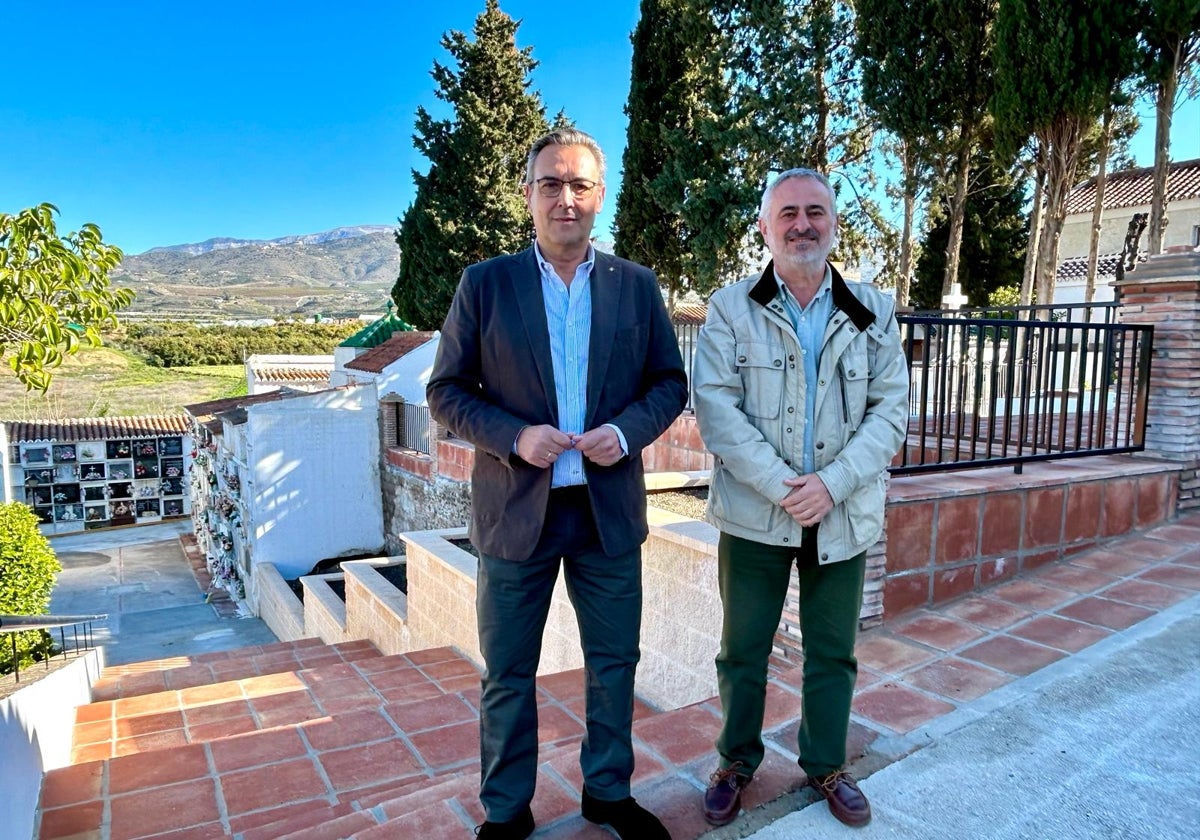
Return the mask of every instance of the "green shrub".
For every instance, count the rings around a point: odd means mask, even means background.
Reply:
[[[44,615],[49,608],[51,592],[61,566],[48,540],[39,531],[37,518],[32,509],[22,502],[0,503],[0,615]],[[22,667],[49,654],[53,641],[47,632],[39,630],[15,634],[18,655]],[[12,643],[9,634],[0,634],[0,674],[13,671]]]

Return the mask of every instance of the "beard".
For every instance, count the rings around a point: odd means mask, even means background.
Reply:
[[[818,237],[801,234],[787,236],[782,253],[775,257],[777,262],[781,262],[798,269],[810,270],[823,265],[832,249],[832,240],[822,246]],[[792,245],[799,241],[807,241],[814,244],[803,250],[796,250]]]

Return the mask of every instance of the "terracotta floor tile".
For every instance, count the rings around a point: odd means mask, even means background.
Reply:
[[[124,699],[152,695],[167,691],[169,687],[166,681],[166,671],[155,670],[121,677],[119,681],[119,696]],[[149,711],[157,711],[161,708],[154,708]]]
[[[584,697],[586,692],[586,679],[583,669],[574,669],[549,675],[539,676],[536,681],[539,689],[563,701],[578,698]]]
[[[981,637],[983,632],[969,624],[946,617],[930,614],[924,614],[893,624],[889,624],[888,628],[892,633],[912,639],[934,648],[945,651],[957,648]]]
[[[300,676],[302,682],[311,687],[329,683],[334,683],[350,679],[362,679],[362,674],[353,664],[340,660],[337,664],[323,667],[319,669],[307,670]]]
[[[391,740],[320,753],[319,760],[334,789],[340,792],[391,781],[400,780],[418,774],[421,769],[416,759],[406,745],[398,739]],[[476,741],[475,750],[479,747]]]
[[[419,809],[435,802],[448,800],[461,794],[474,797],[478,794],[478,778],[469,778],[457,771],[446,775],[431,778],[421,775],[413,777],[406,781],[386,787],[381,786],[367,793],[356,791],[354,795],[359,808],[368,809],[377,807],[384,817],[391,819]]]
[[[246,698],[251,698],[303,690],[307,685],[296,673],[288,672],[246,678],[238,681]]]
[[[894,682],[886,682],[863,691],[855,696],[852,707],[856,713],[901,734],[913,730],[935,718],[954,710],[954,706],[941,700],[936,699]]]
[[[115,728],[112,720],[83,723],[75,725],[72,732],[73,743],[77,746],[110,742],[114,739]]]
[[[310,757],[222,775],[220,784],[228,812],[231,816],[291,802],[298,802],[326,796],[328,792],[326,785]]]
[[[1115,551],[1130,556],[1162,561],[1179,553],[1182,547],[1178,544],[1141,536],[1119,539],[1110,546]]]
[[[384,710],[400,729],[410,735],[430,729],[467,721],[477,718],[475,711],[456,695],[442,695],[423,701],[389,705]]]
[[[634,735],[675,765],[681,765],[713,752],[713,745],[720,729],[720,718],[703,705],[693,705],[635,722],[633,729]]]
[[[400,704],[425,700],[443,695],[444,693],[438,685],[423,678],[420,682],[391,688],[381,689],[377,692],[385,704]]]
[[[537,825],[544,825],[570,814],[578,814],[580,807],[579,794],[574,790],[568,790],[556,779],[549,778],[543,770],[538,775],[534,797],[531,805]],[[464,791],[457,796],[461,799],[477,798],[477,791]]]
[[[1098,594],[1106,598],[1125,602],[1158,610],[1164,609],[1187,598],[1191,593],[1179,589],[1141,580],[1127,580],[1102,591]]]
[[[1186,565],[1164,564],[1148,569],[1136,576],[1135,580],[1142,580],[1165,585],[1193,590],[1200,590],[1200,569]]]
[[[669,775],[640,787],[633,792],[640,804],[658,816],[673,838],[695,838],[712,829],[704,820],[702,807],[698,807],[701,793],[683,779],[673,775]],[[606,834],[602,833],[597,837],[606,838]]]
[[[806,781],[803,771],[793,762],[771,750],[767,750],[764,759],[755,772],[753,780],[742,796],[742,808],[749,810],[771,801],[778,797],[801,787]],[[703,793],[698,792],[695,798],[698,808],[702,802]],[[710,769],[715,771],[716,767],[714,752],[714,761]],[[795,750],[795,742],[793,739],[790,749]]]
[[[178,711],[156,713],[124,717],[118,717],[115,721],[115,727],[116,737],[121,738],[148,734],[182,728],[184,724],[183,714]]]
[[[193,665],[188,667],[175,669],[164,672],[166,685],[169,689],[181,689],[214,683],[214,673],[208,665]]]
[[[103,762],[92,761],[49,770],[43,777],[39,808],[50,809],[97,799],[100,795],[105,766]]]
[[[1063,616],[1116,630],[1125,629],[1155,614],[1154,610],[1097,597],[1089,597],[1063,607],[1056,613]]]
[[[1149,561],[1140,557],[1129,555],[1113,549],[1105,548],[1080,554],[1071,558],[1071,564],[1087,567],[1116,576],[1125,576],[1133,574],[1147,566]]]
[[[545,744],[554,744],[570,738],[582,738],[585,731],[584,725],[562,707],[558,705],[551,705],[538,708],[538,722],[539,742]]]
[[[456,659],[443,662],[433,663],[421,666],[421,670],[429,677],[441,682],[456,677],[470,677],[477,681],[481,678],[480,671],[473,663],[464,659]]]
[[[228,836],[222,823],[218,821],[183,829],[154,835],[146,840],[217,840]]]
[[[361,673],[365,675],[385,672],[400,669],[410,669],[414,667],[410,660],[404,654],[393,654],[395,655],[380,656],[355,662],[354,667]]]
[[[768,670],[768,678],[793,687],[797,689],[801,689],[803,684],[803,672],[802,665],[789,665],[788,667]],[[860,672],[864,669],[860,666]]]
[[[472,675],[467,674],[462,676],[448,677],[438,680],[438,684],[442,691],[446,693],[458,693],[469,690],[480,688],[480,677],[478,674]]]
[[[1111,575],[1100,571],[1070,564],[1053,564],[1039,570],[1034,579],[1041,583],[1081,593],[1090,593],[1114,582],[1115,578]]]
[[[450,766],[469,759],[478,758],[479,752],[479,721],[469,721],[418,734],[411,737],[412,743],[429,765],[436,768]]]
[[[860,637],[854,653],[860,664],[885,674],[897,674],[928,661],[936,656],[931,651],[908,642],[873,633]]]
[[[314,749],[321,751],[331,750],[391,738],[395,736],[395,730],[389,721],[379,710],[360,710],[313,721],[302,726],[301,730],[304,736]]]
[[[1045,586],[1028,579],[1019,579],[995,587],[988,593],[993,597],[1037,610],[1046,610],[1054,608],[1074,597],[1074,593],[1054,587]]]
[[[71,760],[73,764],[79,764],[107,759],[113,756],[113,746],[112,741],[101,743],[72,747]]]
[[[1064,653],[1008,636],[999,636],[983,641],[959,653],[961,657],[986,664],[1008,673],[1025,676],[1064,657]]]
[[[109,765],[109,794],[114,795],[207,777],[209,773],[207,758],[203,745],[191,744],[166,751],[122,756],[112,759]]]
[[[452,660],[461,658],[457,652],[451,647],[442,647],[410,652],[405,654],[409,661],[416,665],[423,665]]]
[[[255,698],[249,702],[261,728],[268,728],[301,723],[324,717],[322,712],[308,692],[291,692],[286,694]]]
[[[209,724],[228,719],[251,716],[251,708],[247,700],[228,700],[184,709],[183,714],[185,723],[188,727],[199,725]]]
[[[257,731],[258,727],[254,718],[248,714],[211,723],[194,725],[187,728],[188,740],[192,743],[214,742],[220,739]]]
[[[1077,652],[1110,635],[1111,631],[1091,625],[1052,615],[1038,617],[1009,631],[1012,635],[1034,641],[1047,646],[1070,652]]]
[[[236,682],[219,682],[214,684],[184,689],[179,692],[181,704],[184,708],[202,706],[236,700],[241,700],[243,696],[241,686]]]
[[[187,782],[111,797],[111,840],[126,840],[218,821],[220,817],[216,800],[214,783],[210,780],[195,780]]]
[[[439,802],[410,813],[373,828],[366,829],[354,835],[357,840],[395,840],[399,838],[444,838],[469,837],[471,827],[465,824],[458,815],[447,803]]]
[[[92,801],[46,811],[42,813],[39,840],[61,840],[85,835],[89,832],[99,832],[102,823],[104,803],[100,801]]]
[[[800,692],[791,690],[769,682],[767,687],[763,729],[773,729],[789,721],[801,717],[802,699]]]
[[[114,713],[114,701],[100,701],[78,706],[75,711],[75,724],[112,720]]]
[[[1031,615],[1031,611],[1011,604],[984,597],[971,597],[943,607],[939,612],[994,630],[1003,629]]]
[[[180,708],[178,693],[174,691],[163,691],[154,694],[123,698],[115,701],[114,712],[115,717],[124,717],[175,710]]]
[[[295,728],[287,728],[266,732],[256,732],[211,742],[209,747],[217,773],[224,773],[303,756],[308,748]]]
[[[397,668],[365,675],[367,682],[378,691],[382,691],[395,688],[416,687],[423,685],[432,686],[440,693],[440,689],[436,689],[435,684],[430,680],[416,667],[410,665],[403,668]]]
[[[183,728],[119,739],[114,742],[114,754],[118,756],[157,750],[167,750],[181,747],[188,743],[188,737]]]
[[[342,840],[346,838],[363,836],[359,833],[380,825],[371,814],[359,811],[349,813],[306,827],[301,826],[304,840]],[[415,838],[422,835],[410,835]],[[433,835],[423,835],[429,837]]]
[[[229,819],[230,830],[236,835],[242,835],[244,840],[276,840],[281,836],[280,828],[294,824],[296,830],[320,820],[334,813],[340,815],[350,810],[348,805],[331,805],[330,801],[335,797],[330,796],[326,798],[316,798],[234,816]]]
[[[1013,677],[1009,674],[1000,673],[954,657],[948,657],[925,666],[906,676],[904,682],[957,702],[973,700],[1011,681]]]
[[[1200,547],[1192,547],[1174,558],[1171,562],[1177,565],[1182,565],[1194,568],[1200,567]]]

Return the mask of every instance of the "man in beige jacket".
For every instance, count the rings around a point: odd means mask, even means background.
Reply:
[[[709,519],[720,529],[719,578],[724,614],[721,649],[716,661],[724,722],[716,745],[721,759],[704,799],[706,819],[720,826],[738,815],[741,794],[763,758],[762,728],[768,659],[795,563],[798,575],[804,658],[802,722],[798,738],[799,762],[812,784],[824,795],[834,816],[852,826],[870,821],[870,804],[843,767],[851,701],[857,670],[854,648],[862,599],[866,551],[882,534],[886,468],[902,443],[907,423],[908,374],[894,315],[894,300],[868,284],[848,284],[826,260],[836,240],[837,218],[830,182],[815,170],[793,169],[781,174],[764,192],[758,225],[773,259],[763,273],[722,289],[713,296],[698,341],[693,373],[695,411],[704,442],[716,459],[709,496]]]

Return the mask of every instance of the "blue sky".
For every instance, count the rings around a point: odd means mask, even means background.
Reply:
[[[260,0],[177,3],[154,0],[116,0],[107,4],[61,0],[52,4],[5,2],[4,83],[0,88],[0,211],[9,212],[47,200],[59,206],[63,231],[89,221],[99,224],[106,238],[131,253],[213,237],[270,238],[358,224],[394,225],[412,199],[411,169],[427,166],[410,144],[416,106],[438,109],[429,72],[434,60],[450,61],[439,40],[447,29],[470,31],[484,0],[438,0],[434,3],[357,0],[342,3]],[[615,204],[627,120],[622,112],[629,86],[630,35],[637,21],[639,0],[611,0],[568,8],[545,0],[501,0],[501,9],[523,21],[517,35],[520,46],[533,45],[538,66],[532,77],[551,116],[561,108],[581,127],[596,136],[610,158],[610,194],[596,232],[606,238]],[[1200,102],[1191,101],[1177,115],[1172,158],[1200,157]],[[1133,151],[1139,163],[1152,163],[1153,109],[1143,107],[1144,129]]]

